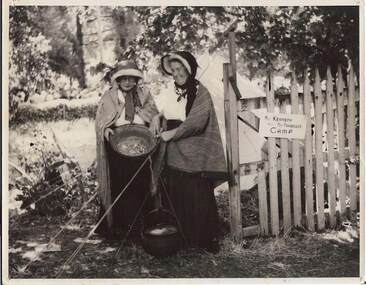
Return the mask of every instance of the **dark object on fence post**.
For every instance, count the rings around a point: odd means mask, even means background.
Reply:
[[[226,133],[226,148],[229,177],[229,196],[231,223],[231,234],[235,241],[241,240],[243,233],[241,218],[240,195],[240,182],[239,159],[238,125],[237,114],[237,101],[233,90],[229,80],[229,76],[230,64],[225,63],[223,66],[224,92],[225,125]]]

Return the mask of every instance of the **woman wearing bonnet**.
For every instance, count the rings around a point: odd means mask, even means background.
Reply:
[[[211,96],[207,89],[195,78],[198,65],[193,55],[185,51],[179,51],[164,56],[161,61],[163,71],[174,78],[174,87],[170,90],[169,95],[159,114],[154,117],[150,129],[156,134],[160,134],[162,139],[166,142],[165,159],[165,171],[169,198],[170,198],[183,232],[184,237],[189,246],[204,248],[211,251],[218,251],[218,244],[215,238],[218,230],[218,215],[216,202],[214,194],[214,188],[227,179],[227,171],[225,157],[217,119]],[[160,133],[162,117],[166,121],[167,129]]]
[[[112,87],[104,93],[100,101],[98,106],[95,125],[97,144],[97,179],[99,186],[99,190],[101,201],[100,218],[104,214],[111,204],[130,180],[140,165],[129,160],[123,158],[116,153],[109,144],[109,140],[115,128],[127,124],[140,124],[149,127],[151,120],[158,112],[152,97],[150,93],[139,86],[138,82],[143,79],[142,73],[134,62],[130,60],[126,60],[118,63],[115,68],[111,71],[111,81]],[[139,232],[139,225],[137,224],[132,228],[132,224],[145,197],[149,191],[150,183],[150,174],[149,165],[146,163],[138,175],[129,186],[97,229],[96,232],[109,237],[113,237],[119,234],[126,234],[131,228],[130,237],[138,236]]]

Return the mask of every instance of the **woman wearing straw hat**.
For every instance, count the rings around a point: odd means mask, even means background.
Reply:
[[[185,51],[179,51],[165,56],[161,59],[162,70],[174,78],[174,88],[171,90],[169,104],[163,106],[159,115],[155,116],[150,127],[156,134],[160,133],[160,118],[166,119],[167,127],[166,131],[161,132],[161,139],[167,143],[165,155],[166,163],[166,177],[168,188],[168,196],[171,200],[186,241],[191,247],[202,247],[215,252],[218,248],[218,244],[215,240],[218,228],[218,214],[214,191],[214,187],[227,179],[227,170],[223,147],[216,115],[211,96],[207,89],[195,78],[198,65],[193,55]]]
[[[134,62],[129,60],[119,62],[111,72],[111,82],[112,86],[102,97],[98,106],[95,125],[97,144],[97,177],[101,201],[101,206],[100,217],[104,214],[111,204],[138,169],[139,165],[135,165],[129,160],[121,158],[111,147],[108,143],[115,127],[131,123],[149,126],[152,119],[158,112],[152,97],[149,92],[142,89],[138,84],[139,80],[144,79],[142,73]],[[140,172],[139,175],[130,185],[97,229],[98,233],[111,237],[119,233],[125,233],[131,226],[140,206],[142,205],[146,194],[149,190],[150,180],[150,173],[148,163]],[[137,235],[140,232],[137,226],[131,230],[131,236]]]

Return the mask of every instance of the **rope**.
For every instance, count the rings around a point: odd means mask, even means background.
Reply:
[[[112,208],[135,178],[150,157],[150,154],[144,161],[136,172],[120,193],[115,199],[112,204],[111,204],[97,223],[88,234],[84,240],[71,255],[65,262],[58,273],[57,272],[56,278],[60,277],[66,268],[66,267],[76,256],[81,250],[84,246],[88,240],[95,231],[102,221],[107,215]]]
[[[49,242],[44,249],[43,249],[30,261],[21,269],[24,271],[31,265],[35,262],[38,257],[42,254],[44,250],[48,248],[53,242],[54,244],[55,239],[65,230],[67,226],[71,224],[71,223],[82,211],[97,195],[98,193],[96,192],[89,200],[82,205],[82,206],[76,213],[72,214],[72,216],[70,220],[51,238]]]

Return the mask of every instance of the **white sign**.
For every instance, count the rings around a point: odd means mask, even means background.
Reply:
[[[303,115],[272,113],[265,113],[260,115],[259,134],[265,137],[285,138],[292,139],[305,139],[306,121],[306,117]]]

